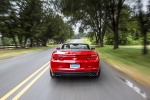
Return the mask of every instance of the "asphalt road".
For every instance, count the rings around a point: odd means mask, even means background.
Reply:
[[[136,83],[132,84],[130,78],[128,78],[124,76],[119,72],[110,67],[107,63],[101,61],[101,75],[98,79],[93,78],[81,77],[67,77],[55,79],[52,79],[49,74],[49,62],[48,64],[52,51],[56,49],[54,47],[53,49],[45,50],[33,53],[22,55],[5,60],[1,60],[0,63],[0,100],[148,100],[149,96],[149,89],[143,87]],[[71,40],[71,42],[80,42],[82,41],[78,39],[76,40]]]

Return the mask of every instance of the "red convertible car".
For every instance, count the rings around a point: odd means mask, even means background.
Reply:
[[[100,59],[97,52],[93,50],[96,48],[90,48],[88,44],[80,43],[66,43],[68,44],[63,44],[60,48],[56,48],[57,50],[53,52],[50,61],[50,75],[52,78],[62,76],[82,76],[99,77],[100,75]]]

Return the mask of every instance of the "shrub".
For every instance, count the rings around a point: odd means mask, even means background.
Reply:
[[[126,37],[127,41],[126,44],[129,45],[141,45],[142,43],[142,39],[134,40],[133,40],[131,36],[127,36],[129,37]]]

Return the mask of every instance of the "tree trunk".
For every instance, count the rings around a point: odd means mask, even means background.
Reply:
[[[103,47],[104,47],[103,39],[100,39],[100,46]]]
[[[99,45],[102,47],[104,47],[102,35],[102,32],[100,32],[98,37]]]
[[[119,48],[118,41],[118,34],[115,33],[114,36],[114,49],[118,49]]]
[[[5,48],[5,41],[4,36],[1,37],[2,43],[2,48]]]
[[[145,32],[143,35],[143,43],[144,49],[143,47],[143,52],[144,56],[146,54],[148,54],[147,47],[147,36]]]
[[[104,47],[104,38],[107,27],[107,24],[106,23],[104,24],[101,34],[102,32],[101,37],[101,42],[100,40],[101,44],[101,47]]]
[[[37,46],[40,46],[39,39],[36,39],[36,42]]]
[[[17,43],[15,37],[14,36],[12,37],[14,44],[15,42],[15,46],[17,49]]]
[[[48,42],[44,41],[42,42],[42,46],[47,46],[46,43]]]
[[[96,31],[95,36],[96,42],[95,40],[96,44],[98,44],[98,38],[96,33],[97,33]]]
[[[28,39],[26,35],[25,37],[24,44],[24,49],[26,47],[27,39]]]
[[[19,45],[20,43],[21,48],[23,48],[22,41],[22,36],[18,35]]]
[[[101,35],[100,37],[101,33],[99,30],[98,37],[98,45],[102,46],[101,45]]]
[[[33,47],[33,39],[31,37],[30,42],[30,47]]]
[[[47,38],[43,38],[42,41],[42,46],[47,46],[47,43],[48,39]],[[61,42],[57,40],[55,40],[58,42]]]
[[[118,49],[119,47],[119,37],[118,30],[118,26],[116,24],[114,34],[114,49]]]

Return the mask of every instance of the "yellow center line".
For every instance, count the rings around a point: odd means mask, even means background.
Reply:
[[[28,77],[18,85],[6,94],[0,99],[1,100],[5,100],[17,90],[28,81],[40,71],[48,64],[50,63],[48,62],[41,67],[35,72],[31,75]]]
[[[49,67],[46,68],[35,78],[23,89],[11,100],[18,100],[30,87],[43,75],[46,71],[46,69],[47,71]]]

